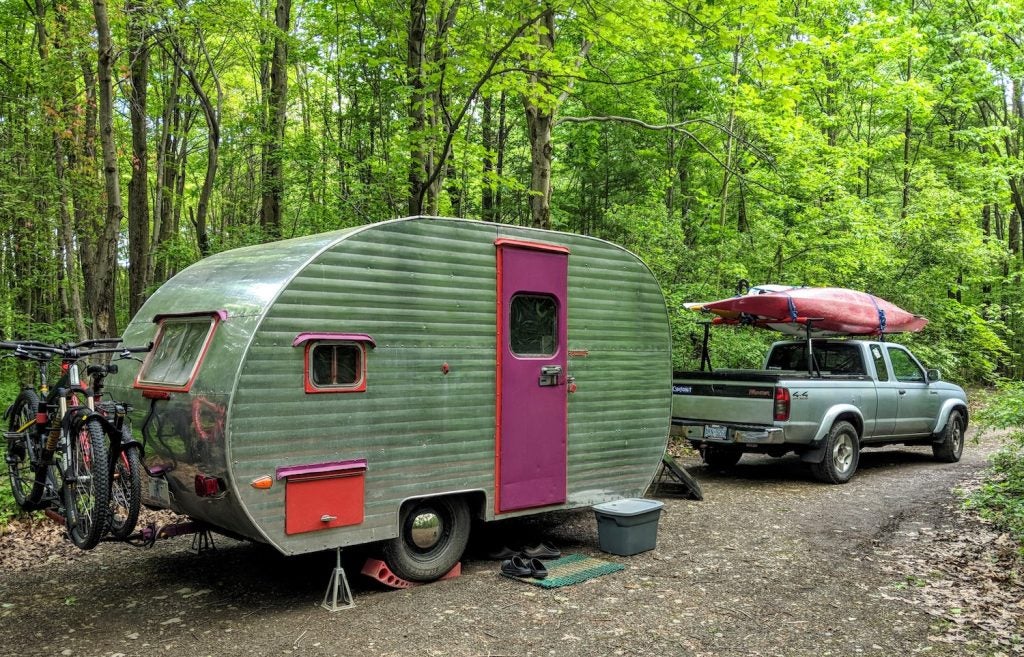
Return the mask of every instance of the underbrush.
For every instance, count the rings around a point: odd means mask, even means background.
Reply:
[[[965,500],[966,506],[977,511],[981,517],[992,522],[1002,530],[1010,533],[1020,547],[1020,552],[1024,555],[1024,386],[1020,383],[1002,385],[976,413],[975,418],[980,430],[1010,429],[1005,446],[992,457],[991,466],[981,486],[969,494]]]

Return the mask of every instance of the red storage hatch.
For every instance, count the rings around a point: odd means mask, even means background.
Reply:
[[[365,458],[345,461],[284,467],[277,470],[275,478],[285,480],[285,530],[288,535],[345,526],[361,524],[364,518],[364,482],[367,463]]]

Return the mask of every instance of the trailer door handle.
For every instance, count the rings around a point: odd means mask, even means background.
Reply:
[[[542,387],[557,386],[561,383],[559,380],[563,372],[562,366],[558,365],[550,365],[541,367],[538,385]]]

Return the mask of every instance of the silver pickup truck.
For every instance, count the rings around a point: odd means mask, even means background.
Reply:
[[[962,387],[942,381],[937,370],[926,370],[906,348],[898,344],[858,340],[824,340],[776,342],[767,355],[763,370],[722,370],[711,372],[675,372],[673,379],[673,422],[712,467],[732,467],[746,451],[779,456],[794,451],[810,466],[815,478],[828,483],[846,483],[856,471],[861,448],[895,444],[931,444],[935,458],[946,463],[960,460],[968,418],[967,398]]]

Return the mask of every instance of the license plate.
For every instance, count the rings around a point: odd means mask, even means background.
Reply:
[[[728,428],[724,426],[714,425],[706,425],[704,428],[704,438],[718,440],[728,440]]]

